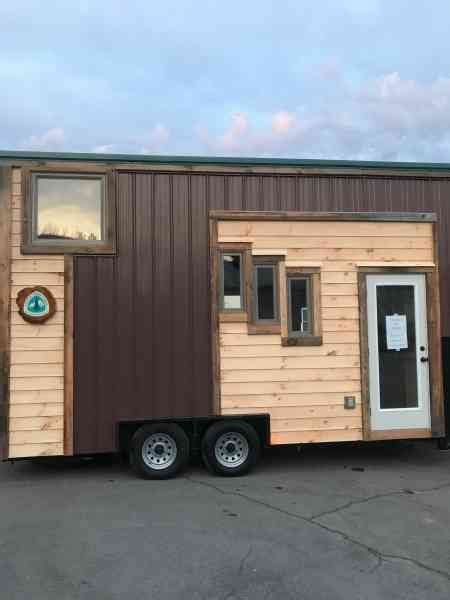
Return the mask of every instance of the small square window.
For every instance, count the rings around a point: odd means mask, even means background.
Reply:
[[[272,322],[276,320],[277,316],[276,307],[277,309],[276,297],[275,274],[275,265],[256,265],[254,269],[254,287],[256,296],[255,300],[255,321],[268,321]]]
[[[279,290],[278,278],[279,276],[279,257],[265,256],[253,256],[253,263],[251,289],[251,304],[248,310],[249,315],[248,334],[280,334],[279,300],[278,298]]]
[[[25,253],[69,253],[73,252],[104,253],[114,252],[114,223],[115,213],[112,196],[107,195],[107,175],[103,173],[65,173],[47,171],[43,172],[34,172],[30,175],[25,205],[26,238],[21,249]]]
[[[276,262],[271,263],[269,258],[264,262],[254,264],[253,273],[253,319],[255,323],[272,323],[279,322],[278,307],[278,290],[277,281],[278,271]]]
[[[244,310],[243,303],[243,284],[242,253],[222,253],[221,258],[222,292],[221,296],[222,304],[221,308],[225,311],[240,311]]]
[[[91,241],[100,241],[104,239],[104,220],[103,216],[104,180],[102,176],[88,176],[80,177],[37,175],[35,179],[35,197],[33,221],[33,239],[57,242],[63,242],[76,240],[80,242]]]
[[[284,275],[280,274],[280,285],[285,287],[283,291],[284,301],[283,305],[282,332],[282,345],[288,346],[305,345],[322,345],[321,314],[320,268],[312,267],[287,267]]]

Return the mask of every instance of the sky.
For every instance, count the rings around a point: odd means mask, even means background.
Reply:
[[[107,0],[18,0],[0,3],[0,149],[151,154],[245,156],[371,160],[450,161],[450,2],[445,0],[323,0],[316,2],[301,0],[230,0],[220,2],[211,0]]]

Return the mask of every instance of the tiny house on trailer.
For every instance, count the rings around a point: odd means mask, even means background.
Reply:
[[[445,437],[444,393],[450,356],[450,260],[448,234],[450,215],[450,165],[434,164],[170,157],[2,152],[0,161],[0,459],[124,452],[141,475],[156,478],[170,477],[186,465],[193,450],[200,450],[207,467],[219,474],[238,475],[253,467],[263,445]]]

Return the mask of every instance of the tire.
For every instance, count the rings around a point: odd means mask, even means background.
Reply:
[[[450,445],[449,440],[447,437],[442,437],[437,439],[437,446],[439,450],[445,451],[450,449]]]
[[[173,477],[181,471],[188,464],[190,453],[190,445],[188,437],[181,427],[172,423],[160,423],[144,426],[137,430],[131,441],[130,458],[133,469],[140,477],[148,479],[167,479]]]
[[[215,423],[208,428],[202,440],[202,457],[205,464],[210,471],[223,476],[239,476],[248,473],[255,465],[259,459],[261,448],[259,437],[254,428],[245,421],[220,421]]]

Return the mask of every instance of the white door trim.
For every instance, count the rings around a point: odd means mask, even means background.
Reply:
[[[366,288],[367,292],[367,320],[368,362],[370,421],[370,430],[375,431],[410,429],[429,429],[431,424],[430,400],[429,363],[419,360],[429,356],[427,318],[426,279],[424,274],[367,274]],[[414,287],[414,298],[416,337],[416,361],[418,406],[410,408],[380,408],[380,370],[378,346],[377,307],[377,287],[389,285],[406,285]],[[422,346],[425,350],[421,351]]]

